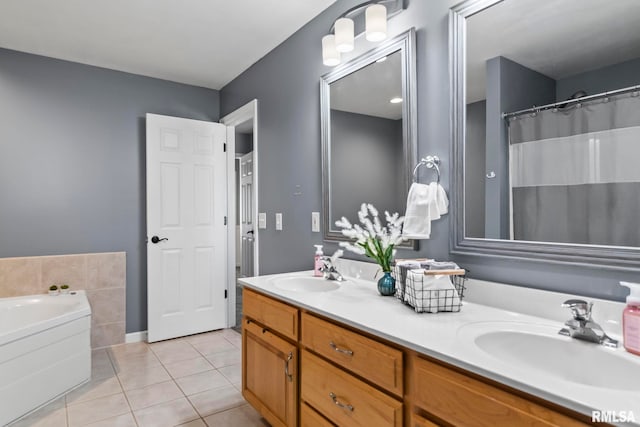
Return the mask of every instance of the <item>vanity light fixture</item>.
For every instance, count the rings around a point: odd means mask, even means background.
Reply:
[[[387,11],[385,6],[380,4],[374,4],[366,7],[366,38],[368,41],[377,42],[384,40],[387,36]]]
[[[395,98],[391,98],[389,102],[393,104],[401,103],[404,100],[400,97],[393,97]]]
[[[387,38],[387,18],[403,10],[405,6],[402,0],[369,0],[345,12],[335,21],[330,34],[322,38],[322,45],[323,65],[334,66],[340,64],[340,54],[353,51],[355,46],[355,36],[364,31],[366,40],[373,42],[380,42]]]

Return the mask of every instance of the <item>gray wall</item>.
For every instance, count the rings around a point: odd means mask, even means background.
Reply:
[[[557,80],[556,89],[556,96],[558,101],[565,100],[577,91],[582,90],[586,91],[588,95],[592,95],[607,91],[636,85],[640,84],[640,58],[589,71],[572,76]]]
[[[116,251],[127,251],[127,332],[145,330],[147,321],[146,299],[145,112],[212,121],[219,120],[219,92],[201,88],[12,51],[0,49],[0,193],[2,200],[0,211],[0,257],[27,256]]]
[[[481,238],[485,236],[485,191],[486,173],[485,169],[486,155],[486,101],[479,101],[467,105],[466,115],[465,164],[465,236],[470,237]]]
[[[485,237],[506,239],[510,238],[509,203],[509,191],[508,134],[506,122],[501,117],[503,112],[511,112],[537,105],[542,105],[554,102],[555,92],[555,80],[523,66],[504,57],[496,57],[487,61],[486,112],[486,172],[495,171],[496,177],[492,179],[487,179],[485,187],[486,194],[485,215]]]
[[[257,97],[259,104],[259,176],[260,182],[259,209],[271,218],[275,212],[284,212],[285,230],[276,233],[272,222],[268,222],[268,230],[260,230],[260,267],[263,274],[312,268],[313,243],[321,243],[321,234],[310,231],[310,215],[312,211],[320,211],[321,200],[319,78],[331,69],[321,64],[320,41],[340,14],[358,4],[361,0],[340,0],[221,90],[221,112],[227,114]],[[417,31],[418,155],[437,154],[442,160],[442,184],[449,191],[450,152],[448,46],[448,11],[457,2],[448,0],[413,1],[405,11],[388,21],[390,32],[395,35],[415,25]],[[476,256],[457,256],[456,260],[470,271],[470,277],[544,289],[548,289],[621,300],[625,291],[616,283],[620,280],[637,280],[637,275],[592,266],[569,266],[543,262]],[[449,258],[449,222],[453,218],[449,215],[433,223],[432,239],[420,242],[419,252],[400,250],[398,256],[427,256],[443,259]],[[301,196],[294,195],[296,183],[301,185]],[[337,247],[333,244],[327,244],[326,253]],[[356,44],[365,42],[361,37]]]
[[[357,213],[363,202],[372,203],[379,211],[399,212],[404,213],[406,201],[402,188],[405,182],[403,174],[398,172],[396,165],[401,164],[403,151],[402,130],[402,120],[393,120],[335,110],[331,110],[331,148],[332,218],[337,220],[344,216],[354,223],[358,221]]]

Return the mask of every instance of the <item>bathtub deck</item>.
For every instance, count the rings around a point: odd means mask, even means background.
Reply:
[[[36,427],[40,426],[63,427],[96,426],[151,426],[156,427],[186,425],[191,427],[204,426],[267,426],[256,411],[248,405],[241,396],[241,335],[232,330],[222,330],[152,344],[142,343],[125,344],[93,352],[92,378],[90,382],[12,425],[11,427]]]

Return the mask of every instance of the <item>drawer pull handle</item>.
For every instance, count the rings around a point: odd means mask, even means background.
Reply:
[[[285,361],[285,375],[288,379],[290,383],[291,382],[293,381],[293,377],[291,373],[290,375],[289,368],[289,363],[293,358],[293,354],[294,353],[290,352],[289,353],[286,360]]]
[[[352,350],[344,349],[339,348],[332,340],[329,344],[331,348],[337,352],[348,355],[349,356],[353,356],[353,354],[354,354]]]
[[[345,404],[339,401],[336,395],[332,392],[330,392],[329,395],[332,400],[334,404],[341,408],[345,409],[351,412],[355,411],[353,406],[349,404]]]

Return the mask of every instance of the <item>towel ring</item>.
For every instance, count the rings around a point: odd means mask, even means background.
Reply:
[[[417,182],[417,173],[420,166],[424,165],[430,169],[435,169],[437,176],[437,182],[440,183],[440,170],[439,168],[440,160],[438,156],[428,156],[421,159],[419,163],[415,167],[413,171],[413,182]]]

